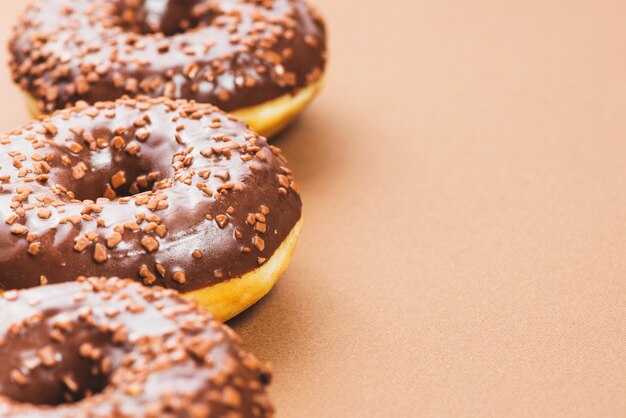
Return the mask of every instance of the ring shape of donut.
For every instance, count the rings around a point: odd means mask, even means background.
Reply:
[[[0,417],[27,418],[195,417],[199,418],[246,417],[264,418],[273,416],[273,408],[265,391],[271,376],[268,367],[242,349],[237,335],[195,304],[178,296],[177,292],[160,288],[148,288],[134,282],[115,279],[83,278],[79,281],[25,290],[5,292],[0,298],[0,355],[3,360],[0,366]]]
[[[10,67],[15,81],[26,94],[30,109],[35,115],[61,109],[81,100],[91,103],[129,96],[143,95],[193,100],[213,104],[244,119],[256,132],[269,137],[285,127],[313,98],[321,88],[326,59],[326,37],[324,23],[319,14],[301,0],[36,0],[25,11],[15,26],[10,44],[11,58]]]
[[[160,285],[195,297],[219,318],[228,319],[256,302],[269,291],[288,265],[301,228],[301,201],[296,183],[279,150],[251,131],[243,123],[209,105],[165,99],[125,99],[88,106],[84,103],[16,129],[0,139],[0,288],[4,290],[26,288],[72,280],[79,276],[133,277],[147,285]]]

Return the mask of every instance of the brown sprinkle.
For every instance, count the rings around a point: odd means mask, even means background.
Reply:
[[[118,244],[122,242],[123,238],[122,234],[118,232],[114,232],[112,235],[107,238],[107,247],[111,249],[115,248]]]
[[[56,352],[52,346],[48,345],[39,350],[38,353],[39,360],[41,361],[41,364],[48,368],[54,367],[57,363]]]
[[[225,215],[218,215],[215,217],[217,224],[218,224],[220,228],[224,228],[227,225],[228,221],[228,217]]]
[[[149,252],[153,252],[157,250],[159,248],[159,244],[157,240],[150,236],[144,236],[141,241],[141,245]]]
[[[265,243],[263,239],[258,236],[254,236],[253,239],[253,244],[261,253],[265,248]]]
[[[125,171],[121,170],[112,176],[111,180],[111,184],[114,189],[116,189],[120,187],[124,184],[125,184],[127,180],[126,179]]]
[[[28,232],[28,228],[23,225],[19,224],[15,224],[11,229],[11,233],[15,235],[23,235],[27,233]]]
[[[28,253],[32,255],[36,255],[40,252],[41,246],[41,244],[36,242],[37,243],[31,243],[28,248]]]
[[[180,271],[176,271],[178,272],[174,272],[172,276],[173,280],[180,284],[184,284],[188,281],[187,280],[185,273]]]
[[[108,254],[104,246],[99,243],[95,243],[94,254],[94,261],[95,261],[100,264],[105,262],[108,261]]]

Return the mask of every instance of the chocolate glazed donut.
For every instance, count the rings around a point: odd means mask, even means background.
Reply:
[[[88,106],[81,104],[15,130],[0,139],[0,289],[9,290],[73,280],[78,276],[132,277],[148,285],[161,285],[198,298],[204,306],[223,319],[230,318],[254,303],[268,292],[287,266],[300,231],[301,203],[297,185],[279,150],[251,131],[241,122],[209,105],[165,99],[125,99]]]
[[[274,414],[266,392],[271,375],[269,369],[250,354],[243,351],[236,335],[190,301],[182,299],[172,290],[144,287],[131,281],[90,278],[74,282],[37,288],[24,291],[9,291],[0,297],[0,355],[3,360],[0,364],[0,416],[26,418],[191,417],[195,418],[246,417],[267,418]]]
[[[89,103],[116,99],[124,95],[144,95],[194,100],[214,104],[227,111],[236,113],[257,131],[266,136],[276,133],[298,114],[321,88],[326,59],[326,37],[324,23],[319,14],[301,0],[35,0],[16,24],[10,46],[13,78],[31,99],[31,111],[49,113],[83,99]]]

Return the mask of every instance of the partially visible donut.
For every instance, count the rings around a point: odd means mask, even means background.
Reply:
[[[113,100],[125,95],[145,95],[212,103],[227,111],[237,113],[262,135],[269,136],[284,128],[313,98],[321,88],[326,60],[326,38],[324,22],[320,15],[302,0],[35,0],[27,9],[16,24],[10,44],[13,79],[30,97],[32,111],[47,113],[66,107],[81,99],[90,102]]]
[[[253,304],[268,292],[288,265],[301,228],[301,201],[296,183],[279,149],[270,145],[241,122],[209,105],[165,99],[125,99],[93,105],[81,104],[17,129],[0,138],[0,289],[16,289],[72,280],[79,276],[120,276],[133,278],[147,285],[161,285],[198,298],[205,307],[222,319],[228,319]]]
[[[273,416],[273,408],[265,391],[271,376],[269,369],[252,355],[242,350],[239,339],[233,332],[190,301],[180,298],[175,291],[148,287],[126,280],[94,278],[83,278],[79,281],[21,291],[6,292],[0,298],[0,359],[0,416],[27,418],[182,417],[205,418],[251,417],[260,418]]]

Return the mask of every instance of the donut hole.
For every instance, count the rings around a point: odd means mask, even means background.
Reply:
[[[17,336],[9,337],[0,348],[0,357],[4,360],[0,364],[0,395],[8,398],[16,402],[52,406],[76,402],[104,391],[109,384],[113,362],[117,361],[110,334],[99,332],[96,327],[88,327],[83,323],[73,324],[70,329],[52,329],[40,322],[23,329]],[[40,342],[49,340],[50,344],[42,347]],[[60,341],[56,341],[51,335],[56,335]]]
[[[82,180],[74,182],[70,192],[74,198],[82,201],[89,200],[95,201],[100,198],[106,198],[110,200],[115,200],[120,198],[134,196],[144,192],[153,190],[158,181],[163,178],[159,170],[142,170],[141,167],[123,166],[125,167],[111,167],[101,171],[95,170],[87,174]]]
[[[216,6],[214,0],[117,0],[113,12],[117,25],[122,27],[126,31],[141,34],[154,34],[161,33],[168,37],[191,30],[203,24],[208,24],[216,14]]]
[[[85,151],[81,159],[55,172],[54,182],[63,185],[71,198],[83,201],[89,200],[95,201],[102,197],[113,201],[120,198],[134,196],[141,193],[154,190],[163,187],[162,181],[172,177],[174,173],[170,159],[162,157],[174,153],[171,142],[158,139],[149,146],[144,146],[140,155],[130,155],[123,150],[113,150]]]

